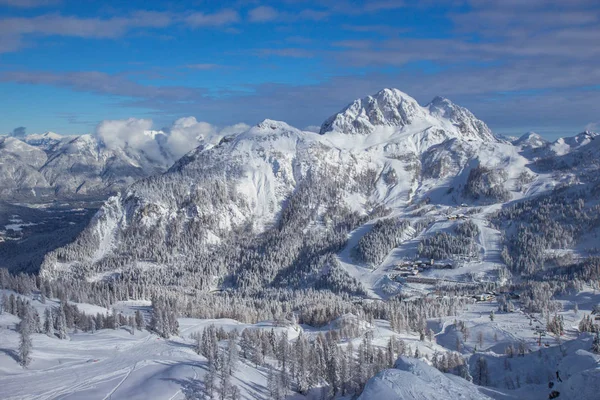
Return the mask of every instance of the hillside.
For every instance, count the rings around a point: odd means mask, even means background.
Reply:
[[[510,241],[514,232],[500,221],[510,208],[549,196],[554,200],[558,189],[577,184],[590,169],[571,164],[570,182],[562,174],[570,157],[576,160],[580,152],[595,150],[594,134],[584,134],[588,139],[562,139],[554,143],[541,142],[532,135],[512,143],[496,138],[489,128],[465,109],[439,97],[424,107],[399,90],[386,89],[353,103],[324,122],[320,133],[304,132],[278,121],[266,120],[240,134],[223,137],[212,145],[201,145],[175,163],[166,173],[140,180],[106,203],[74,242],[47,255],[40,273],[47,278],[74,275],[91,281],[125,276],[148,283],[159,282],[175,286],[188,286],[205,291],[219,289],[250,291],[266,288],[322,288],[383,298],[411,288],[394,281],[396,265],[418,259],[453,265],[452,270],[432,269],[423,275],[433,282],[489,281],[506,274],[505,264],[514,270],[527,269],[513,264],[504,251],[517,251],[519,244]],[[406,231],[399,242],[377,245],[377,262],[364,264],[356,255],[356,247],[379,219]],[[564,245],[565,251],[583,242],[591,227]],[[478,226],[476,233],[464,233],[460,226],[466,219]],[[592,247],[577,248],[574,259],[592,255]],[[579,143],[558,154],[553,149],[562,143]],[[595,203],[586,195],[583,207],[592,209]],[[550,251],[552,244],[535,251]],[[529,265],[536,260],[522,260]]]

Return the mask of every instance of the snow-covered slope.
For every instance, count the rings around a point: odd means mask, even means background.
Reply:
[[[23,141],[29,144],[40,148],[46,151],[50,150],[59,143],[64,140],[68,140],[68,138],[54,132],[49,131],[41,134],[31,134],[24,137]]]
[[[12,137],[0,137],[0,196],[6,196],[13,195],[17,192],[28,192],[32,190],[50,188],[48,183],[40,170],[48,158],[46,154],[43,150]]]
[[[177,149],[192,150],[199,142],[187,138],[169,137],[163,132],[146,130],[135,139],[135,143],[128,143],[125,139],[108,141],[97,135],[62,136],[53,132],[29,135],[22,138],[0,137],[0,195],[5,199],[47,197],[53,196],[66,197],[98,195],[104,196],[126,187],[138,179],[166,171],[177,160],[169,149],[174,145],[167,140],[178,140]]]
[[[495,138],[486,126],[466,110],[440,98],[423,108],[413,99],[395,89],[387,89],[356,103],[332,118],[331,130],[323,129],[321,134],[300,131],[283,122],[266,120],[238,135],[223,137],[219,142],[203,144],[174,164],[166,174],[140,181],[106,204],[76,244],[67,252],[78,256],[68,256],[60,251],[49,256],[42,272],[50,276],[69,270],[74,263],[92,264],[90,272],[102,264],[102,273],[110,273],[112,267],[101,262],[101,258],[111,258],[114,253],[133,255],[133,259],[153,259],[161,266],[176,253],[181,263],[226,242],[241,229],[252,243],[260,233],[298,223],[303,235],[315,237],[343,234],[356,220],[389,210],[399,210],[431,196],[441,203],[461,203],[463,195],[459,192],[450,195],[443,187],[461,185],[468,179],[469,171],[480,164],[492,169],[503,167],[511,157],[519,159],[512,146]],[[97,152],[89,138],[80,137],[70,143],[68,148],[79,146],[74,154],[85,154],[93,166]],[[339,121],[351,120],[357,112],[368,129],[359,131]],[[133,251],[131,244],[138,241],[142,243],[159,242],[151,247],[139,246]],[[193,250],[188,243],[191,234],[193,238]],[[511,171],[505,179],[514,178]]]
[[[370,379],[358,400],[429,400],[450,399],[483,400],[491,398],[480,392],[479,388],[466,380],[451,374],[445,374],[423,361],[412,358],[402,357],[395,363],[394,369],[385,370]]]
[[[588,131],[584,131],[573,137],[561,138],[558,139],[550,145],[551,150],[557,155],[561,156],[566,154],[576,149],[588,144],[598,136],[598,133]]]
[[[110,192],[130,184],[137,179],[164,171],[169,165],[169,159],[151,158],[145,154],[129,147],[120,148],[116,147],[110,148],[106,146],[93,135],[81,135],[65,142],[51,152],[48,160],[41,169],[49,184],[55,188],[58,194],[72,194],[76,193],[83,194],[98,192]]]
[[[517,146],[521,146],[530,148],[534,149],[544,147],[548,145],[548,141],[544,139],[538,134],[534,132],[527,132],[518,139],[513,141],[512,143]]]
[[[477,269],[490,272],[501,266],[502,233],[487,223],[488,216],[508,202],[549,192],[561,181],[553,168],[543,168],[535,162],[530,147],[542,146],[542,155],[552,154],[534,133],[514,143],[498,138],[469,111],[442,98],[436,98],[424,108],[409,96],[395,89],[385,89],[372,96],[357,100],[325,122],[320,133],[304,132],[279,121],[265,120],[245,132],[205,143],[179,160],[163,175],[142,179],[106,203],[75,243],[48,255],[42,269],[43,276],[56,277],[69,272],[88,279],[117,276],[130,270],[167,270],[174,274],[186,265],[202,264],[203,268],[192,274],[210,274],[210,285],[202,277],[202,288],[278,285],[318,285],[343,271],[347,286],[358,290],[352,280],[362,282],[368,295],[383,296],[383,286],[390,288],[394,265],[418,257],[418,241],[455,228],[446,216],[469,213],[483,232],[478,240],[482,255],[456,275],[479,274]],[[349,236],[354,247],[376,220],[384,217],[408,220],[419,228],[405,244],[384,254],[383,262],[372,270],[354,262],[350,256]],[[572,152],[590,148],[594,141],[589,134],[589,140],[572,139],[581,147],[570,147]],[[192,279],[179,276],[170,282],[176,284]]]

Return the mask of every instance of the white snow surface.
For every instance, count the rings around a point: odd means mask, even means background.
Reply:
[[[553,381],[555,390],[561,391],[560,399],[596,399],[600,389],[600,356],[589,352],[592,336],[576,332],[577,323],[600,299],[600,294],[589,288],[576,295],[559,298],[564,310],[559,314],[564,318],[566,333],[561,339],[546,337],[542,346],[538,346],[534,326],[543,323],[540,314],[530,315],[517,310],[512,313],[496,313],[494,321],[489,318],[490,311],[497,311],[497,303],[493,301],[474,304],[455,316],[428,320],[428,327],[435,332],[435,341],[421,341],[416,334],[393,332],[387,321],[375,320],[370,323],[359,320],[361,335],[352,340],[355,350],[367,332],[371,332],[374,346],[385,348],[390,337],[402,338],[407,346],[431,358],[434,352],[455,351],[457,340],[461,345],[461,353],[469,361],[472,371],[478,357],[486,357],[490,373],[490,386],[482,387],[456,376],[443,373],[432,367],[425,358],[417,359],[402,356],[392,369],[385,370],[370,380],[361,395],[360,400],[441,399],[508,399],[539,400],[548,399],[548,382]],[[185,399],[185,393],[201,391],[203,378],[207,370],[207,360],[193,351],[193,341],[189,336],[211,325],[229,330],[257,329],[285,331],[292,342],[301,330],[311,340],[319,334],[338,327],[342,320],[357,320],[356,316],[348,314],[319,329],[304,325],[279,326],[270,321],[248,324],[229,319],[204,320],[189,318],[179,318],[180,334],[167,340],[145,331],[137,331],[131,336],[128,327],[91,333],[69,333],[69,340],[61,340],[41,334],[33,334],[32,364],[25,370],[16,361],[19,336],[15,329],[20,319],[5,312],[0,317],[0,386],[3,399]],[[268,399],[267,369],[241,360],[231,382],[240,388],[243,399]],[[151,309],[149,301],[125,301],[110,306],[127,316],[140,309],[148,320]],[[505,358],[504,350],[507,345],[522,341],[528,349],[524,357]],[[47,299],[45,304],[29,297],[33,307],[43,316],[45,308],[59,306],[58,299]],[[108,309],[87,304],[77,304],[78,308],[89,314],[108,313]],[[466,340],[454,328],[454,320],[465,321],[471,332]],[[514,382],[520,377],[520,388],[506,388],[505,378]],[[289,399],[310,399],[289,391]],[[577,314],[571,308],[575,302],[580,306]],[[562,383],[553,378],[558,369]],[[483,344],[478,343],[481,331]],[[0,295],[12,292],[0,291]]]
[[[453,375],[445,374],[423,361],[412,358],[402,357],[396,361],[394,368],[383,371],[371,379],[367,384],[358,400],[427,400],[450,399],[479,400],[492,399],[482,393],[477,386],[463,379]]]

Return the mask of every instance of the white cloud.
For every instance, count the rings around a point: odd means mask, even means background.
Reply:
[[[114,39],[122,37],[134,30],[160,29],[182,23],[191,28],[207,27],[214,28],[222,28],[241,20],[237,11],[230,9],[224,9],[210,14],[200,12],[186,13],[174,13],[167,11],[152,11],[140,10],[131,12],[127,15],[115,16],[107,18],[97,17],[83,17],[52,12],[31,17],[10,17],[0,16],[0,53],[16,51],[23,47],[24,38],[30,39],[34,36],[53,36],[76,37],[90,39]],[[56,3],[61,0],[0,0],[0,6],[20,6],[28,8]]]
[[[142,119],[131,118],[124,120],[104,120],[96,128],[96,135],[107,147],[115,150],[119,149],[130,148],[137,151],[142,151],[155,160],[160,160],[164,158],[161,153],[159,143],[155,140],[154,136],[147,132],[151,130],[153,122],[149,119]]]
[[[148,141],[151,137],[144,133],[152,128],[152,120],[148,119],[142,119],[130,118],[125,120],[104,120],[96,127],[96,135],[103,140],[106,145],[110,147],[123,147],[128,144],[134,147],[138,147],[139,145]]]
[[[596,132],[600,130],[600,122],[593,122],[586,125],[585,128],[586,131],[591,131]]]
[[[248,13],[248,17],[251,22],[266,22],[275,20],[279,17],[279,13],[274,8],[267,6],[260,6],[253,9]]]
[[[220,135],[223,136],[236,135],[244,132],[251,128],[250,127],[250,126],[244,123],[238,123],[233,125],[227,126],[225,127],[220,130]]]
[[[185,117],[176,120],[170,129],[168,134],[167,145],[170,152],[177,159],[181,157],[188,152],[197,146],[200,141],[208,140],[217,135],[217,130],[215,126],[205,122],[198,122],[195,117]]]
[[[186,24],[193,28],[206,27],[216,27],[228,25],[238,22],[240,20],[239,15],[236,10],[225,9],[212,14],[207,14],[200,12],[193,13],[187,16],[185,19]]]
[[[192,116],[177,119],[168,130],[159,132],[152,131],[153,122],[149,119],[141,119],[131,118],[124,120],[104,120],[97,126],[95,134],[109,148],[117,150],[127,148],[137,151],[142,151],[152,159],[169,163],[173,162],[195,148],[201,143],[217,144],[223,136],[241,133],[249,129],[248,125],[241,123],[221,128],[206,122],[198,121]],[[165,159],[164,150],[171,156]],[[167,139],[157,140],[159,136]]]
[[[248,21],[255,23],[261,23],[274,21],[278,23],[283,23],[301,20],[314,21],[320,21],[328,18],[330,14],[328,11],[305,9],[295,13],[279,11],[269,6],[260,6],[253,9],[248,12]]]
[[[243,132],[246,132],[249,128],[250,130],[250,125],[245,124],[240,122],[240,123],[232,125],[227,126],[218,131],[222,138],[224,136],[238,135]]]
[[[0,0],[0,6],[16,7],[21,8],[29,8],[44,7],[59,4],[62,0]]]
[[[200,63],[198,64],[189,64],[185,66],[185,67],[189,69],[200,70],[210,70],[218,68],[219,66],[218,64],[210,63]]]
[[[166,13],[146,11],[138,11],[126,17],[115,17],[106,19],[98,18],[83,18],[72,16],[65,16],[58,14],[46,14],[30,18],[20,17],[0,18],[0,34],[9,37],[17,37],[28,34],[67,36],[86,38],[117,38],[122,36],[131,29],[140,28],[164,28],[171,24],[173,20],[170,14]]]
[[[320,131],[320,126],[314,125],[310,125],[306,127],[305,126],[304,131],[312,132],[317,133],[321,132]]]
[[[167,145],[170,152],[175,158],[179,158],[194,148],[201,142],[216,145],[222,137],[230,135],[235,135],[243,132],[249,129],[248,124],[240,123],[220,128],[206,122],[197,121],[195,117],[184,117],[175,121],[168,133]],[[194,147],[190,147],[191,143],[195,143]]]

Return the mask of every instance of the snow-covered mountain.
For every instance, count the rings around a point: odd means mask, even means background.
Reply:
[[[320,133],[324,134],[334,131],[350,134],[368,135],[382,127],[390,127],[398,130],[408,126],[412,130],[422,129],[423,133],[429,134],[428,129],[435,128],[442,131],[448,137],[458,137],[468,140],[477,140],[492,141],[497,140],[488,127],[468,110],[453,103],[447,99],[439,97],[434,98],[432,102],[425,107],[421,107],[415,99],[396,89],[384,89],[374,95],[356,100],[350,104],[340,112],[332,116],[323,123]]]
[[[541,148],[546,146],[550,143],[547,141],[538,134],[534,132],[527,132],[518,139],[513,141],[512,143],[517,146],[521,146],[526,147],[533,149]]]
[[[0,194],[4,199],[25,198],[36,198],[69,197],[97,195],[104,196],[126,187],[138,179],[166,171],[175,160],[174,156],[163,146],[166,136],[162,131],[147,131],[147,141],[160,150],[159,152],[147,152],[144,147],[125,144],[106,143],[96,135],[64,136],[51,132],[29,135],[23,138],[7,137],[0,137]],[[196,141],[188,144],[190,150],[194,148]]]
[[[43,175],[40,170],[47,161],[47,155],[45,151],[37,147],[28,144],[14,137],[0,137],[0,195],[5,196],[9,196],[22,191],[28,192],[32,190],[49,190],[49,185],[46,179]]]
[[[33,146],[35,146],[47,151],[51,150],[55,146],[65,139],[65,137],[57,133],[50,131],[48,131],[41,134],[30,134],[24,137],[23,141]]]
[[[244,132],[204,144],[178,161],[164,174],[141,180],[108,201],[74,243],[47,255],[41,274],[52,278],[66,273],[89,279],[139,274],[143,270],[146,278],[174,285],[191,285],[201,289],[230,288],[298,287],[331,285],[356,293],[366,290],[371,296],[392,293],[400,287],[390,281],[395,264],[407,258],[438,256],[448,258],[448,247],[442,252],[427,253],[424,240],[455,228],[454,222],[443,224],[449,214],[470,213],[478,225],[481,237],[471,244],[484,272],[501,268],[502,237],[513,232],[487,227],[490,216],[504,204],[550,193],[566,182],[551,162],[588,147],[594,135],[587,133],[588,139],[565,139],[565,143],[575,142],[563,156],[559,155],[533,134],[514,143],[499,138],[469,111],[440,97],[423,107],[406,94],[394,89],[385,89],[372,96],[357,100],[324,122],[320,133],[301,131],[281,121],[265,120]],[[380,268],[372,273],[353,256],[359,241],[384,217],[391,221],[408,220],[413,228],[397,232],[400,238],[418,237],[395,250],[395,246],[378,248]],[[203,265],[201,269],[192,268],[188,265]],[[538,144],[542,151],[531,152]]]

